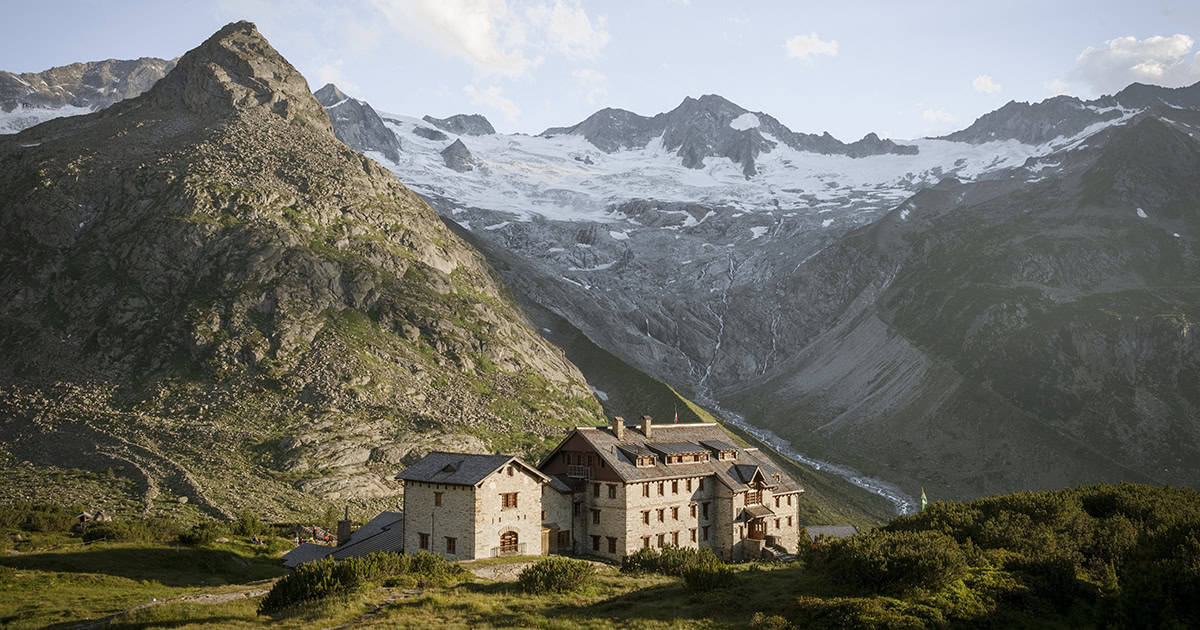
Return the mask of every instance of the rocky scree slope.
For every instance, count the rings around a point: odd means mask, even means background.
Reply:
[[[967,497],[1019,489],[1058,487],[1085,482],[1129,480],[1197,486],[1200,476],[1200,278],[1200,185],[1200,112],[1157,105],[1090,138],[1086,144],[992,181],[965,183],[949,180],[908,200],[872,226],[856,229],[781,281],[778,295],[791,347],[764,375],[719,389],[720,399],[820,455],[909,486],[924,485],[934,496]]]
[[[148,92],[93,114],[48,122],[0,140],[0,354],[0,435],[7,470],[113,469],[137,489],[137,496],[89,497],[114,509],[171,510],[182,496],[208,513],[226,516],[248,507],[270,517],[291,517],[345,499],[395,505],[394,472],[432,447],[536,452],[558,437],[561,426],[601,422],[600,408],[577,369],[554,346],[535,334],[483,258],[447,229],[434,212],[383,168],[340,143],[305,81],[248,22],[228,25],[179,60],[178,66]],[[49,474],[37,486],[4,485],[4,500],[74,498]]]

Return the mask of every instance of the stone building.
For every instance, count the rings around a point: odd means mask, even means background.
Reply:
[[[646,416],[638,427],[630,427],[618,416],[608,427],[581,427],[574,429],[536,469],[510,456],[433,452],[397,476],[405,485],[404,534],[406,551],[428,550],[457,560],[513,554],[586,553],[615,559],[646,547],[674,546],[711,549],[725,560],[749,560],[798,549],[798,505],[802,488],[756,449],[736,447],[718,425],[711,423],[656,425]]]
[[[803,489],[757,449],[736,447],[718,424],[704,423],[654,425],[649,417],[643,417],[640,426],[630,427],[618,416],[609,427],[578,427],[538,467],[544,473],[563,482],[572,489],[573,519],[571,528],[577,551],[616,559],[645,547],[661,548],[668,545],[710,549],[725,560],[747,560],[796,551],[798,544],[798,506]]]
[[[511,456],[433,452],[410,466],[395,478],[404,482],[404,549],[410,552],[431,551],[452,559],[463,560],[509,555],[534,555],[556,551],[560,538],[555,519],[560,522],[570,517],[569,488],[562,482]]]

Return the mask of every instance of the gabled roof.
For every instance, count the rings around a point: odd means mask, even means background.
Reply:
[[[648,440],[643,432],[635,427],[625,427],[622,440],[618,440],[609,427],[576,427],[542,463],[543,467],[573,435],[585,440],[621,480],[628,482],[712,475],[723,484],[735,491],[748,490],[747,482],[743,481],[735,466],[746,465],[756,468],[775,485],[774,494],[803,492],[803,488],[781,470],[764,454],[753,448],[739,448],[728,442],[728,437],[720,426],[714,423],[653,424],[651,434],[655,441]],[[689,462],[666,464],[656,457],[654,465],[637,467],[632,455],[665,444],[686,444],[695,449],[733,450],[737,453],[736,463],[712,458],[705,462]],[[774,473],[780,473],[781,482],[774,482]]]
[[[371,520],[352,535],[349,543],[338,547],[332,551],[332,557],[337,560],[343,560],[352,557],[361,557],[373,552],[382,551],[401,552],[404,547],[404,522],[403,513],[395,512],[385,512]]]
[[[506,455],[486,455],[435,451],[430,453],[408,467],[396,476],[397,480],[473,486],[511,462],[519,465],[544,481],[549,482],[549,478],[538,470],[515,457]]]
[[[403,520],[404,517],[403,512],[393,512],[385,511],[371,519],[358,529],[352,532],[348,541],[343,546],[361,541],[378,533],[394,523]]]
[[[294,568],[304,563],[321,559],[333,552],[334,548],[329,546],[310,543],[302,543],[282,556],[284,566],[289,569]]]
[[[681,442],[655,442],[653,443],[647,443],[646,447],[653,451],[662,454],[674,454],[697,453],[709,450],[697,443]]]

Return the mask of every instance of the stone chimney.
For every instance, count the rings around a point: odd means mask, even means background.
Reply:
[[[337,522],[337,545],[340,546],[349,542],[352,532],[352,526],[348,514],[348,504],[345,508],[344,519]]]
[[[652,417],[648,415],[641,416],[642,430],[643,433],[648,440],[652,438]]]
[[[619,441],[623,440],[625,425],[624,417],[614,416],[611,422],[611,428],[617,440]]]

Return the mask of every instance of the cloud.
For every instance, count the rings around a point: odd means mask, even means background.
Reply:
[[[937,124],[949,124],[955,122],[956,118],[951,114],[943,109],[925,109],[922,113],[922,117],[925,121]]]
[[[519,77],[541,64],[544,54],[551,53],[589,60],[597,57],[610,40],[605,17],[591,18],[577,0],[544,1],[526,6],[521,10],[512,9],[505,0],[370,0],[392,27],[444,53],[461,58],[482,74]]]
[[[526,9],[525,14],[531,26],[544,36],[543,46],[553,52],[561,53],[571,57],[586,59],[595,59],[611,39],[606,27],[606,17],[600,16],[593,22],[586,12],[580,5],[557,0],[551,5],[532,6]]]
[[[473,104],[500,112],[511,121],[521,113],[519,107],[512,101],[503,95],[502,90],[499,86],[492,85],[481,90],[472,85],[468,85],[463,88]]]
[[[827,41],[821,40],[817,34],[814,32],[808,35],[796,35],[786,41],[784,45],[788,57],[799,59],[811,63],[813,55],[821,55],[836,56],[838,52],[838,44],[837,40]]]
[[[345,92],[355,93],[359,91],[360,86],[346,77],[343,73],[344,60],[340,59],[326,61],[317,66],[315,73],[316,82],[312,87],[317,88],[322,87],[328,83],[333,83],[340,89]]]
[[[973,89],[977,92],[991,94],[997,93],[1002,90],[1002,86],[995,82],[991,76],[986,74],[981,74],[975,78],[972,82]]]
[[[607,94],[608,80],[606,75],[591,69],[576,69],[571,72],[571,75],[576,82],[579,94],[590,104],[595,104],[601,101]]]
[[[1098,93],[1113,93],[1133,82],[1143,82],[1172,87],[1188,85],[1200,80],[1200,54],[1191,54],[1194,42],[1190,36],[1177,34],[1168,37],[1154,36],[1140,40],[1132,36],[1120,37],[1106,41],[1103,46],[1086,48],[1078,55],[1071,78]]]
[[[1068,94],[1068,86],[1062,79],[1055,79],[1044,84],[1051,97],[1061,95]]]

